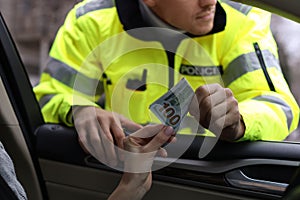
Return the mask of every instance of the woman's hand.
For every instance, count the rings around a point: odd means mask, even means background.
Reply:
[[[162,156],[168,156],[165,150],[161,148],[162,145],[169,141],[173,140],[174,132],[173,128],[162,125],[148,125],[134,133],[124,139],[124,148],[126,151],[124,157],[124,167],[125,171],[120,182],[118,186],[109,198],[111,200],[116,199],[120,200],[124,199],[136,200],[140,200],[151,187],[152,181],[151,169],[155,155],[158,153]]]

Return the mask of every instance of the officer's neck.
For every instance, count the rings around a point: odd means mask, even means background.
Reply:
[[[143,20],[148,24],[154,27],[165,28],[167,28],[176,31],[184,33],[186,31],[183,31],[166,23],[159,18],[143,1],[144,0],[139,0],[139,7],[142,14]]]

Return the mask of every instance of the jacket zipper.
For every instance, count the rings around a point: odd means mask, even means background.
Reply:
[[[264,74],[270,89],[270,90],[275,92],[276,91],[272,81],[268,73],[267,68],[264,61],[262,53],[257,42],[253,43],[253,44],[255,51],[256,54],[263,71]]]
[[[166,50],[168,60],[169,70],[168,69],[169,73],[169,84],[168,86],[170,90],[174,85],[174,76],[175,60],[175,53],[170,51],[168,51]]]

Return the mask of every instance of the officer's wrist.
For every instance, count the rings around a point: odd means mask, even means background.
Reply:
[[[246,127],[246,126],[244,122],[243,117],[244,116],[240,115],[240,119],[237,132],[236,137],[234,140],[235,141],[237,141],[241,139],[241,137],[242,139],[245,133]]]

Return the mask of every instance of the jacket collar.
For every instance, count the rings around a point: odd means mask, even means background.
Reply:
[[[119,17],[120,20],[123,26],[125,31],[129,31],[130,30],[139,28],[152,27],[152,26],[145,21],[143,19],[138,0],[115,0],[117,10]],[[215,16],[213,29],[206,35],[208,35],[220,32],[224,30],[226,25],[226,15],[225,11],[222,7],[218,1],[216,7],[216,12]],[[184,34],[190,37],[199,37],[199,36],[191,34],[192,33],[186,33]]]

